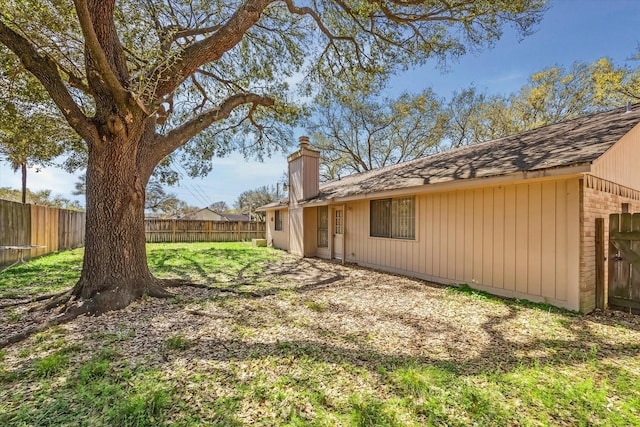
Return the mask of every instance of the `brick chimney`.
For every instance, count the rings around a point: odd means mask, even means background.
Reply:
[[[299,150],[288,156],[289,197],[290,208],[297,206],[298,202],[314,197],[319,193],[319,161],[320,153],[309,148],[309,136],[301,136],[299,139]]]

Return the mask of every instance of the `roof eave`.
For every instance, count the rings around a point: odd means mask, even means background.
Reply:
[[[387,190],[377,192],[356,194],[343,197],[336,197],[320,200],[310,200],[304,204],[304,207],[309,207],[367,199],[376,198],[383,198],[408,194],[412,194],[455,190],[490,185],[497,185],[503,183],[516,181],[556,179],[562,176],[567,178],[580,176],[591,171],[591,167],[592,161],[565,166],[514,172],[505,174],[474,178],[459,179]]]
[[[269,210],[276,210],[286,208],[288,208],[289,204],[288,200],[287,202],[272,203],[265,205],[259,207],[254,210],[256,212],[265,212]]]

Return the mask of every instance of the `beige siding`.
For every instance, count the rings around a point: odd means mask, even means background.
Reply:
[[[592,163],[591,174],[604,179],[633,189],[640,190],[640,125],[637,125],[603,155]]]
[[[302,149],[289,157],[289,196],[291,201],[301,201],[318,195],[319,181],[319,153],[315,151],[306,149]]]
[[[289,162],[289,197],[290,201],[295,202],[299,200],[303,200],[303,189],[302,185],[303,179],[303,160],[301,156]]]
[[[369,200],[347,203],[346,261],[445,283],[465,283],[500,295],[521,297],[536,301],[544,301],[573,309],[579,309],[578,285],[579,281],[580,212],[579,183],[577,178],[568,180],[551,180],[436,193],[420,194],[416,196],[416,240],[406,240],[369,237]]]
[[[304,243],[305,246],[304,251],[304,256],[318,256],[324,258],[329,258],[329,253],[328,248],[317,248],[317,207],[304,208],[304,226],[305,230]]]
[[[288,250],[289,248],[289,215],[287,209],[281,209],[280,212],[282,216],[282,230],[275,230],[275,210],[267,211],[266,223],[267,229],[267,241],[269,245],[279,249]]]
[[[304,172],[303,177],[304,181],[303,185],[304,191],[303,195],[304,199],[314,197],[318,194],[319,184],[319,157],[305,156]]]
[[[290,230],[289,247],[289,252],[296,255],[304,256],[304,238],[303,215],[303,208],[296,208],[294,209],[289,209],[289,226]]]

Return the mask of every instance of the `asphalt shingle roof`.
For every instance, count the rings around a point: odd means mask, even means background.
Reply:
[[[603,154],[640,121],[640,104],[636,104],[629,112],[622,108],[595,114],[539,128],[511,136],[431,155],[395,165],[348,176],[332,181],[320,186],[320,194],[307,202],[314,202],[335,198],[346,197],[464,179],[499,176],[517,172],[531,171],[572,166],[591,163]]]

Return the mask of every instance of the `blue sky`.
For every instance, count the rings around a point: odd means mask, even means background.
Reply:
[[[433,63],[405,73],[395,78],[390,85],[389,94],[394,96],[404,91],[419,92],[430,86],[439,96],[450,97],[455,90],[473,85],[488,93],[502,94],[514,92],[527,82],[528,75],[547,67],[557,65],[568,67],[576,61],[589,63],[604,56],[611,58],[617,64],[625,63],[635,53],[640,42],[640,0],[551,0],[548,11],[534,34],[520,41],[513,30],[506,29],[502,38],[492,49],[470,54],[448,65],[448,71],[444,73]],[[214,161],[214,170],[207,177],[182,180],[180,185],[168,189],[193,206],[202,206],[222,200],[231,206],[241,192],[264,185],[275,185],[286,169],[286,154],[277,154],[263,162],[246,161],[238,154]],[[55,193],[71,198],[71,191],[77,178],[56,168],[46,168],[37,173],[33,170],[29,170],[28,185],[31,190],[51,189]],[[14,174],[6,162],[0,162],[0,187],[20,188],[19,174]],[[295,140],[305,133],[304,129],[295,129]]]

